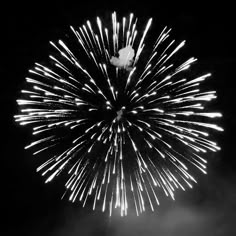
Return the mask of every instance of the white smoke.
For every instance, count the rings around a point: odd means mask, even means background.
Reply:
[[[133,58],[135,54],[134,51],[134,50],[129,44],[127,47],[120,49],[118,53],[119,55],[119,57],[116,57],[112,56],[111,61],[110,59],[111,64],[119,68],[123,68],[127,70],[130,70],[133,62]]]

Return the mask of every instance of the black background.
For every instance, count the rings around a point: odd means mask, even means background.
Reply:
[[[163,236],[182,235],[203,235],[226,236],[236,235],[235,222],[236,214],[235,130],[235,110],[236,106],[235,83],[235,14],[233,5],[217,4],[208,5],[197,1],[191,2],[186,5],[168,3],[164,4],[157,1],[155,4],[144,1],[133,2],[129,1],[97,2],[88,1],[75,4],[63,4],[59,3],[52,5],[37,3],[26,5],[14,5],[2,8],[2,38],[6,40],[1,46],[2,56],[1,71],[1,125],[2,129],[1,154],[0,164],[1,168],[1,212],[0,229],[1,235],[46,235],[51,236],[72,235],[159,235]],[[30,142],[30,132],[14,123],[13,115],[17,113],[16,101],[28,70],[35,61],[41,61],[47,58],[49,47],[49,40],[55,40],[68,30],[69,25],[79,26],[87,19],[93,19],[97,14],[109,22],[110,13],[115,10],[119,16],[127,15],[132,12],[141,19],[154,18],[154,24],[167,25],[173,28],[173,36],[178,39],[187,39],[186,50],[199,59],[199,67],[203,72],[209,72],[213,74],[210,84],[211,88],[217,91],[218,99],[212,104],[213,108],[223,113],[223,117],[218,123],[226,130],[222,133],[213,135],[223,149],[218,154],[209,154],[208,176],[198,176],[198,183],[193,189],[183,193],[177,192],[175,203],[168,199],[163,199],[160,206],[155,213],[148,212],[137,218],[132,211],[125,219],[115,215],[111,218],[99,211],[92,211],[90,206],[82,209],[80,205],[72,204],[59,199],[63,191],[60,181],[45,185],[42,178],[35,171],[38,162],[32,157],[30,152],[24,150],[24,146]],[[7,51],[6,57],[3,51]]]

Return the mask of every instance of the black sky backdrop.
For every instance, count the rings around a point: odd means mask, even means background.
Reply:
[[[75,4],[60,4],[50,5],[36,2],[28,5],[14,5],[2,8],[6,13],[2,20],[2,36],[7,42],[1,45],[1,51],[7,50],[6,56],[2,52],[1,75],[1,119],[2,135],[1,147],[1,206],[0,235],[60,236],[89,235],[150,235],[171,236],[175,235],[190,236],[198,235],[207,236],[236,235],[235,223],[236,215],[236,208],[235,133],[236,129],[235,112],[236,107],[235,76],[235,13],[233,5],[224,3],[209,5],[195,1],[186,5],[180,5],[169,3],[140,1],[135,3],[130,1],[95,1],[82,1]],[[70,25],[78,26],[88,19],[94,19],[97,14],[109,22],[109,18],[114,9],[119,16],[127,15],[132,12],[141,19],[154,18],[154,25],[168,26],[173,28],[172,36],[180,40],[187,39],[187,44],[184,49],[193,56],[199,59],[197,66],[204,73],[209,71],[213,74],[208,86],[217,91],[218,99],[211,104],[212,109],[222,112],[224,117],[218,123],[226,130],[222,134],[214,133],[214,138],[223,149],[214,155],[209,153],[208,175],[197,175],[198,183],[192,190],[183,193],[177,191],[175,203],[168,199],[161,199],[161,205],[155,213],[148,212],[137,218],[132,210],[127,217],[121,218],[116,214],[111,218],[99,211],[92,212],[90,205],[82,209],[79,204],[72,204],[60,199],[63,189],[63,179],[46,185],[41,177],[35,170],[39,162],[30,151],[24,150],[24,146],[31,141],[30,129],[20,127],[14,123],[13,115],[17,113],[18,108],[15,101],[18,97],[28,70],[37,62],[47,60],[49,49],[49,40],[56,40],[67,32]]]

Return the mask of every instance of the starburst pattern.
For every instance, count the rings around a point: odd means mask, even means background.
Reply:
[[[29,70],[29,75],[26,79],[27,83],[27,89],[22,91],[22,98],[17,100],[20,107],[20,114],[15,116],[16,121],[23,125],[31,126],[36,140],[25,147],[34,149],[34,155],[44,154],[49,157],[36,169],[46,177],[46,182],[51,181],[63,171],[67,171],[69,176],[65,185],[70,201],[80,200],[84,206],[88,201],[92,202],[94,210],[100,203],[103,211],[107,209],[112,213],[112,209],[119,207],[121,215],[126,215],[128,206],[136,208],[137,216],[148,208],[152,210],[159,204],[158,191],[162,190],[166,195],[174,199],[175,188],[184,190],[197,180],[188,172],[194,167],[206,174],[206,161],[204,157],[207,151],[216,151],[220,149],[215,142],[210,140],[208,130],[224,130],[211,122],[211,118],[222,117],[219,112],[207,112],[204,108],[206,103],[217,97],[215,91],[202,91],[200,85],[210,74],[192,78],[187,72],[189,68],[197,59],[193,58],[180,62],[176,58],[176,53],[184,46],[185,41],[178,43],[170,39],[170,29],[164,28],[154,43],[145,42],[150,31],[152,19],[148,20],[144,28],[137,26],[138,22],[132,13],[119,22],[116,13],[112,13],[112,25],[105,28],[100,18],[96,17],[96,23],[92,24],[88,21],[77,29],[70,27],[71,35],[64,40],[60,40],[56,43],[50,42],[54,51],[49,57],[51,62],[46,65],[36,63],[33,69]]]

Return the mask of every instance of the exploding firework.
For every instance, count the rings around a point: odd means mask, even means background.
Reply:
[[[217,97],[215,91],[200,91],[200,85],[210,74],[192,78],[186,72],[197,59],[193,58],[179,62],[174,55],[184,46],[185,41],[178,43],[170,39],[170,30],[166,26],[154,42],[145,44],[153,19],[149,19],[144,27],[137,25],[137,18],[132,14],[118,22],[116,13],[112,13],[112,25],[105,28],[99,16],[96,20],[96,24],[92,24],[88,21],[78,29],[70,27],[71,36],[57,42],[50,42],[54,51],[49,57],[49,66],[37,63],[29,72],[26,89],[22,91],[22,98],[17,101],[21,108],[20,114],[15,116],[15,120],[22,125],[29,125],[36,139],[25,148],[32,148],[35,155],[48,156],[36,170],[46,177],[46,182],[51,181],[63,171],[68,171],[68,179],[65,186],[70,201],[80,200],[84,206],[88,202],[92,202],[93,208],[101,207],[102,211],[108,210],[111,215],[114,208],[120,208],[121,215],[126,215],[128,207],[135,207],[137,216],[148,208],[152,210],[159,204],[158,195],[160,190],[173,199],[175,190],[180,189],[184,190],[192,185],[196,181],[190,173],[193,167],[206,174],[206,161],[203,157],[207,151],[216,151],[220,149],[215,142],[209,140],[208,130],[214,130],[223,131],[220,127],[210,122],[212,118],[221,117],[221,113],[213,112],[208,112],[203,109],[206,103]]]

